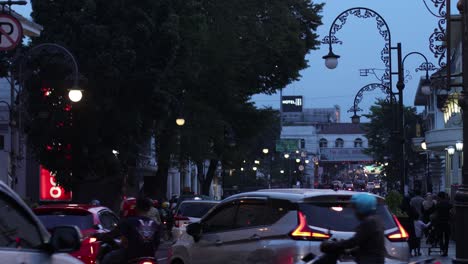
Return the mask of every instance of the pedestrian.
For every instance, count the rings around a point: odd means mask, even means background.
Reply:
[[[428,192],[425,196],[425,199],[422,204],[422,221],[426,223],[430,222],[430,215],[434,213],[436,204],[435,204],[432,193]]]
[[[149,198],[147,198],[150,202],[151,200],[153,207],[152,205],[146,215],[147,217],[155,221],[158,226],[162,226],[162,223],[160,213],[158,207],[159,207],[159,203],[158,200],[153,200]]]
[[[413,252],[413,256],[421,256],[421,240],[423,233],[431,224],[430,222],[426,224],[421,219],[420,221],[420,216],[418,216],[416,211],[413,211],[413,217],[412,215],[413,221],[414,235],[412,238],[410,235],[411,243],[411,248]]]
[[[420,218],[422,215],[422,205],[424,201],[424,199],[421,195],[421,194],[420,190],[415,190],[414,193],[415,195],[412,199],[411,197],[410,204],[411,208],[416,211]]]
[[[452,216],[451,214],[452,208],[448,195],[444,192],[438,192],[438,201],[436,205],[434,213],[432,215],[434,225],[438,233],[438,237],[442,240],[441,241],[442,256],[448,256],[448,249],[450,237],[450,233],[451,229],[450,223]]]

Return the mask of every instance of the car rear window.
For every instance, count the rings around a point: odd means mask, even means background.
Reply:
[[[52,213],[38,214],[37,216],[47,229],[52,229],[55,227],[63,225],[75,225],[81,230],[89,229],[93,228],[94,223],[92,214],[90,213],[71,214],[67,214],[67,212],[54,212]]]
[[[216,205],[216,203],[182,203],[180,206],[177,214],[180,215],[190,217],[198,218],[202,218],[210,209]]]
[[[354,231],[360,221],[356,217],[353,209],[348,202],[341,203],[331,202],[330,203],[324,202],[318,203],[306,203],[300,204],[300,210],[306,215],[308,224],[312,226],[338,231]],[[396,225],[385,204],[379,204],[377,208],[377,214],[383,223],[385,230],[387,230],[396,227]]]

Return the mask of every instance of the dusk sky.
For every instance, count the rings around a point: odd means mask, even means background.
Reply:
[[[360,77],[359,69],[370,68],[383,69],[384,65],[380,57],[380,53],[385,43],[376,26],[376,20],[372,18],[364,19],[350,16],[346,24],[336,35],[344,44],[334,46],[333,52],[341,56],[338,66],[335,70],[330,70],[325,67],[322,56],[328,54],[328,45],[322,45],[307,56],[309,67],[301,72],[302,78],[298,81],[291,84],[283,90],[283,95],[303,95],[305,108],[340,106],[342,115],[341,122],[350,122],[349,117],[353,114],[346,112],[352,107],[355,94],[361,88],[370,83],[379,82],[374,76]],[[438,61],[431,52],[429,48],[429,37],[437,26],[438,19],[427,10],[423,0],[328,0],[316,2],[326,2],[322,14],[323,25],[319,27],[318,32],[320,40],[327,35],[332,22],[342,11],[354,7],[367,7],[379,13],[386,21],[390,29],[392,42],[392,46],[396,46],[398,42],[402,43],[403,56],[409,52],[416,51],[423,53],[432,62],[438,67]],[[404,93],[404,105],[413,105],[415,93],[419,78],[425,73],[413,71],[424,61],[420,56],[409,56],[404,65],[406,70],[410,70],[412,78],[407,81]],[[271,96],[257,95],[252,98],[258,107],[268,106],[279,108],[279,93]],[[364,94],[364,101],[359,105],[364,111],[359,114],[366,113],[377,98],[382,98],[386,96],[379,90]],[[30,4],[26,6],[14,6],[14,10],[28,17],[31,11]],[[431,0],[425,0],[433,12],[438,13]],[[396,71],[396,51],[392,55],[393,65],[393,71]],[[456,1],[452,0],[452,14],[459,14],[455,7]],[[396,81],[396,75],[393,82],[395,87]]]

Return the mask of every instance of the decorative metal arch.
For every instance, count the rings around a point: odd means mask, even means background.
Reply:
[[[404,67],[405,60],[410,56],[413,55],[417,55],[421,56],[424,60],[424,62],[414,70],[417,72],[420,71],[425,71],[426,75],[426,80],[429,80],[429,71],[433,71],[437,70],[436,66],[432,63],[428,61],[427,57],[423,54],[419,52],[414,51],[405,55],[403,59],[402,60],[402,67]],[[407,79],[411,79],[412,78],[408,71],[408,73],[405,76],[405,82],[407,82],[406,77],[410,77]]]
[[[392,87],[391,68],[392,67],[390,49],[391,51],[391,35],[390,30],[387,23],[380,14],[373,10],[368,8],[362,7],[355,7],[346,10],[339,14],[335,19],[330,27],[329,34],[328,36],[325,36],[321,42],[323,44],[329,44],[330,51],[332,51],[332,44],[342,44],[342,41],[338,39],[335,35],[346,23],[349,16],[352,15],[356,17],[365,19],[370,18],[375,18],[377,23],[377,28],[380,34],[385,40],[385,45],[381,52],[381,59],[385,66],[385,71],[381,79],[384,86]]]
[[[434,30],[434,32],[430,35],[429,40],[429,48],[434,55],[435,58],[438,58],[438,63],[441,68],[447,65],[445,61],[447,48],[443,41],[446,39],[446,28],[447,24],[446,17],[447,13],[446,6],[446,0],[430,0],[434,7],[429,7],[427,0],[423,0],[423,2],[429,12],[435,17],[439,18],[438,25]]]
[[[356,117],[356,113],[362,111],[362,109],[358,106],[361,101],[362,101],[364,93],[369,91],[373,91],[378,88],[387,95],[387,100],[394,100],[396,99],[391,97],[394,96],[391,92],[388,87],[381,83],[373,83],[365,85],[361,88],[355,96],[354,102],[352,107],[347,111],[349,112],[353,112]]]

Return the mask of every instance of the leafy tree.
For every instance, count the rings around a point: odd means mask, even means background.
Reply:
[[[127,1],[84,0],[70,1],[32,1],[33,19],[45,27],[41,36],[33,41],[32,45],[49,42],[58,43],[68,48],[78,61],[80,73],[88,80],[84,90],[84,101],[74,106],[73,117],[74,144],[73,159],[74,172],[73,177],[75,185],[66,185],[69,189],[85,181],[98,180],[106,187],[110,182],[119,187],[129,166],[134,165],[139,151],[139,145],[151,133],[153,121],[164,114],[163,110],[168,107],[163,97],[153,100],[160,88],[160,81],[170,67],[179,41],[177,33],[178,23],[171,6],[171,1]],[[69,175],[55,162],[53,157],[39,151],[54,129],[47,128],[40,133],[35,134],[31,141],[41,162],[45,163],[51,170],[56,171],[59,182],[63,185]],[[31,91],[40,88],[37,83],[29,82],[26,87]],[[115,159],[112,150],[119,150],[119,161]],[[27,68],[30,72],[34,72],[34,67],[28,61]],[[32,96],[29,101],[30,105],[37,103],[36,98]],[[58,75],[63,82],[63,75]],[[85,192],[74,192],[78,195]]]
[[[368,154],[372,156],[375,161],[384,164],[388,164],[383,171],[387,176],[387,181],[391,183],[395,183],[400,180],[400,166],[401,144],[405,143],[405,154],[406,168],[408,169],[409,164],[413,164],[413,168],[420,169],[424,167],[424,160],[412,147],[411,138],[415,137],[417,124],[421,124],[421,117],[416,112],[416,108],[412,107],[404,107],[404,116],[405,138],[403,142],[397,130],[399,119],[395,119],[395,108],[391,103],[385,100],[378,100],[370,109],[370,113],[364,116],[371,121],[363,125],[369,143],[369,147],[364,151]]]
[[[242,124],[236,121],[250,118],[246,115],[251,95],[259,93],[273,93],[300,77],[299,71],[307,67],[306,54],[317,47],[317,36],[314,32],[321,23],[318,14],[323,6],[314,4],[308,1],[296,0],[257,1],[240,0],[231,2],[209,1],[199,1],[193,12],[200,14],[196,16],[202,24],[199,28],[196,41],[199,45],[184,45],[184,41],[178,50],[186,63],[177,66],[191,66],[184,70],[172,71],[175,75],[170,79],[176,79],[184,93],[184,111],[188,113],[187,122],[193,124],[184,128],[190,139],[190,145],[182,148],[188,152],[186,156],[200,164],[205,160],[211,160],[207,175],[198,175],[203,181],[203,191],[206,195],[219,160],[225,165],[232,161],[227,153],[234,153],[232,149],[226,147],[226,135],[234,136],[238,144],[242,144],[240,135],[245,129],[246,123]],[[254,119],[250,124],[254,129],[258,127],[259,119]],[[188,70],[192,74],[185,74]],[[182,40],[188,39],[182,36]],[[159,186],[165,186],[162,182]]]
[[[258,93],[272,93],[300,77],[299,71],[308,66],[304,56],[318,45],[316,30],[321,23],[319,13],[323,6],[304,0],[291,0],[259,1],[239,0],[228,2],[205,0],[176,0],[108,1],[104,0],[48,1],[32,0],[32,18],[46,29],[32,45],[47,42],[63,44],[75,55],[82,75],[86,78],[84,103],[73,107],[73,129],[63,135],[73,139],[73,178],[67,182],[68,171],[62,169],[52,156],[40,151],[50,139],[49,135],[58,131],[52,126],[43,126],[44,130],[30,138],[40,160],[57,173],[58,181],[70,188],[83,181],[98,180],[106,187],[109,182],[119,185],[130,166],[135,165],[140,144],[152,133],[157,138],[158,170],[156,177],[145,178],[145,193],[165,197],[168,169],[171,165],[171,158],[177,154],[181,160],[191,159],[199,163],[205,160],[211,160],[207,175],[203,175],[203,190],[205,194],[219,161],[228,166],[236,159],[230,156],[235,150],[226,151],[234,139],[237,146],[247,146],[245,143],[267,111],[255,110],[250,101],[251,96]],[[177,137],[179,128],[174,125],[175,117],[182,112],[186,115],[187,124]],[[39,86],[37,79],[26,84],[31,92]],[[63,73],[56,88],[67,85]],[[39,99],[31,95],[29,102],[34,105]],[[117,161],[112,152],[115,148],[120,153]],[[28,67],[29,72],[35,72],[35,67]],[[181,143],[181,151],[173,147]],[[55,108],[49,107],[48,112],[56,112]],[[58,63],[53,69],[61,69]]]

